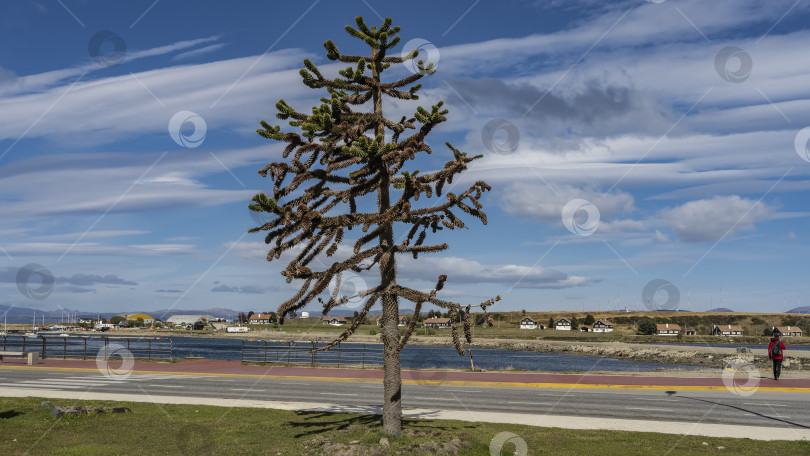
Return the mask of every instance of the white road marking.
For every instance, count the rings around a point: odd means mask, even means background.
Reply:
[[[265,392],[268,390],[262,389],[242,388],[231,388],[228,390],[235,391],[240,391],[259,392]]]
[[[0,383],[0,386],[8,387],[27,388],[39,388],[62,389],[75,389],[82,388],[82,386],[66,385],[61,385],[39,384],[29,384],[7,383]]]
[[[325,392],[321,392],[318,394],[324,395],[343,396],[359,396],[358,394],[344,393],[337,393]]]
[[[154,384],[150,384],[146,386],[153,387],[172,388],[183,388],[186,386],[182,385],[168,385]]]
[[[513,402],[509,401],[505,403],[512,404],[532,405],[553,405],[552,403],[548,402],[527,402],[529,401]]]
[[[672,409],[654,408],[634,407],[625,407],[626,410],[631,410],[652,411],[665,411],[670,412],[674,411]]]
[[[771,407],[788,407],[788,405],[777,404],[759,403],[745,403],[743,404],[750,405],[766,406]]]

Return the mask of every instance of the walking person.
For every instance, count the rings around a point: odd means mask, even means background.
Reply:
[[[770,340],[768,351],[769,359],[773,360],[773,370],[774,380],[778,380],[778,379],[781,374],[781,367],[783,358],[783,354],[786,347],[784,343],[780,341],[779,336],[775,335]]]

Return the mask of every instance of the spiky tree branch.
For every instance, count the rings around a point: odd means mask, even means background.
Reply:
[[[328,60],[349,64],[334,79],[327,79],[313,62],[305,58],[300,74],[305,86],[326,91],[320,105],[312,108],[311,113],[298,112],[283,100],[278,101],[276,118],[286,121],[296,132],[282,132],[281,127],[262,121],[259,136],[286,143],[282,162],[270,163],[258,172],[273,181],[272,195],[257,194],[249,209],[270,214],[272,220],[249,231],[267,231],[265,242],[271,246],[266,258],[271,261],[286,253],[294,256],[281,273],[288,282],[303,281],[297,293],[278,307],[279,321],[316,299],[322,303],[324,316],[350,299],[338,293],[345,273],[379,268],[380,283],[351,297],[366,300],[354,323],[324,349],[328,349],[351,336],[374,304],[382,303],[384,329],[381,336],[385,348],[386,384],[386,404],[395,403],[388,416],[399,417],[399,354],[415,329],[422,305],[427,303],[447,309],[454,316],[464,310],[464,339],[470,343],[469,312],[472,307],[484,309],[498,299],[467,307],[435,297],[448,277],[440,276],[434,289],[427,293],[396,284],[396,254],[419,255],[447,250],[448,244],[425,244],[428,232],[465,228],[461,212],[488,223],[480,199],[491,188],[480,180],[459,194],[447,193],[439,204],[416,207],[418,201],[442,196],[442,190],[478,156],[470,157],[447,143],[452,158],[440,169],[423,175],[405,168],[420,153],[433,153],[425,138],[449,114],[442,101],[428,108],[418,106],[412,117],[393,122],[382,115],[382,100],[386,96],[401,100],[418,100],[419,79],[436,71],[432,63],[417,62],[420,72],[395,81],[384,82],[380,75],[393,64],[400,64],[418,57],[417,49],[400,58],[385,54],[400,42],[399,29],[389,18],[379,27],[368,27],[360,16],[355,27],[346,26],[346,32],[370,46],[371,56],[344,55],[331,40],[324,43]],[[401,338],[395,324],[399,297],[415,303],[414,317]],[[359,231],[348,258],[332,261],[349,230]],[[452,332],[456,347],[463,356],[464,350],[454,322]],[[395,244],[394,231],[400,225],[408,232]],[[384,427],[387,433],[399,434],[399,424],[387,427],[384,408]],[[333,288],[328,300],[319,299],[332,283]],[[360,203],[376,196],[376,208]],[[398,384],[388,383],[389,376],[397,376]],[[362,110],[369,101],[373,108],[370,112]]]

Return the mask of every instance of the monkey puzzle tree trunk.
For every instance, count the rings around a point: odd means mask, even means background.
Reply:
[[[382,419],[384,432],[388,435],[400,436],[402,420],[401,401],[400,336],[398,328],[399,312],[398,299],[392,288],[396,285],[395,255],[393,250],[394,240],[392,222],[384,222],[379,237],[379,244],[383,252],[380,258],[380,286],[384,290],[381,297],[383,314],[382,318],[383,328],[382,332],[384,371],[384,399]],[[382,107],[382,92],[379,84],[382,68],[378,49],[372,49],[372,77],[378,84],[373,89],[374,113],[378,119],[375,128],[375,136],[385,135]],[[390,172],[386,162],[382,157],[379,162],[380,180],[378,188],[378,212],[382,214],[390,209]]]

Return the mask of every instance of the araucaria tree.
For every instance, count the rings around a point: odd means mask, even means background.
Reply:
[[[469,312],[473,306],[484,310],[499,298],[467,306],[437,298],[448,276],[439,274],[435,287],[427,293],[397,283],[396,262],[397,254],[409,254],[416,260],[420,254],[447,250],[448,244],[424,244],[428,233],[465,227],[460,211],[487,223],[479,198],[491,188],[481,180],[459,194],[448,192],[432,206],[415,203],[442,197],[442,189],[474,159],[447,143],[449,159],[440,170],[423,174],[408,167],[420,152],[433,153],[425,139],[435,126],[447,120],[442,101],[428,109],[417,107],[413,117],[392,121],[383,115],[384,96],[400,100],[418,100],[419,79],[436,71],[432,63],[416,62],[417,72],[397,81],[384,82],[381,74],[395,64],[412,63],[419,53],[416,49],[403,57],[386,55],[401,40],[389,17],[380,27],[368,27],[360,16],[356,18],[357,28],[346,26],[346,32],[370,46],[370,56],[343,55],[331,40],[324,43],[328,60],[350,64],[333,79],[326,78],[308,58],[300,72],[306,86],[327,92],[310,114],[297,111],[281,99],[276,105],[278,119],[286,120],[296,132],[286,132],[262,120],[258,133],[265,138],[285,142],[284,161],[271,163],[258,172],[274,181],[272,196],[256,195],[249,209],[269,214],[268,222],[250,231],[269,231],[264,241],[272,246],[266,258],[271,262],[286,252],[293,257],[282,273],[287,282],[301,283],[299,292],[278,307],[279,321],[317,298],[323,304],[323,314],[349,301],[364,303],[354,323],[325,348],[329,348],[352,335],[374,304],[382,303],[382,342],[384,346],[384,385],[383,432],[398,436],[401,429],[401,394],[400,353],[416,327],[422,305],[428,303],[446,309],[454,321],[451,332],[456,347],[461,355],[465,353],[455,320],[459,317],[466,342],[471,343]],[[349,296],[340,296],[341,281],[349,274],[375,275],[379,274],[379,283]],[[398,330],[399,300],[412,301],[415,311],[403,335]],[[348,231],[354,229],[357,234],[350,242]]]

